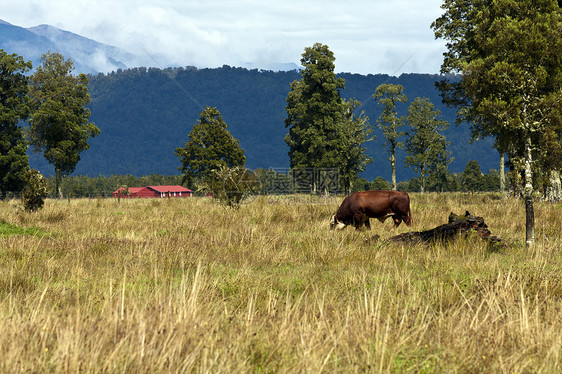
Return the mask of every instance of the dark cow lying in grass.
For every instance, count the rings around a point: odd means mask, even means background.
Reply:
[[[394,221],[395,227],[398,227],[403,220],[409,227],[412,222],[409,196],[407,193],[398,191],[382,191],[370,191],[356,192],[346,197],[332,219],[330,225],[330,229],[342,229],[348,225],[353,225],[358,229],[364,225],[370,230],[369,218],[375,218],[382,222],[391,216]]]

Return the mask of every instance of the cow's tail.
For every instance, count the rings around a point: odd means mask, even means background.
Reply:
[[[410,200],[409,195],[405,192],[403,192],[406,196],[408,200],[408,213],[407,217],[408,221],[406,222],[407,226],[411,226],[413,223],[412,214],[411,216]]]
[[[413,220],[412,218],[410,204],[408,204],[408,221],[407,225],[410,226],[413,224]]]

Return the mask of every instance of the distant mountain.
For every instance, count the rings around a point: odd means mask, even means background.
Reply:
[[[21,55],[26,60],[31,60],[34,68],[39,65],[42,54],[48,51],[61,53],[65,58],[70,58],[74,61],[75,69],[74,73],[96,74],[100,72],[105,73],[137,67],[159,67],[160,63],[168,67],[163,56],[154,56],[147,53],[136,55],[120,48],[100,43],[82,36],[47,25],[41,25],[29,28],[25,28],[13,25],[0,19],[0,48],[11,54],[15,53]],[[247,62],[241,68],[275,71],[294,71],[300,67],[293,63],[263,63]]]
[[[108,72],[120,69],[126,69],[129,62],[138,58],[134,55],[122,49],[106,45],[70,32],[46,25],[42,25],[30,28],[24,28],[10,24],[4,21],[0,21],[0,48],[9,53],[15,53],[20,55],[26,60],[31,60],[34,67],[39,66],[41,56],[48,51],[61,53],[66,58],[70,58],[74,61],[75,73],[86,73],[95,74],[99,72]]]

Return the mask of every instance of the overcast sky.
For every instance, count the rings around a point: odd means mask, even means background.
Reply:
[[[441,0],[178,0],[0,0],[0,18],[17,26],[28,27],[46,24],[84,36],[106,44],[121,47],[137,54],[149,54],[180,66],[215,67],[224,65],[239,66],[244,62],[265,63],[300,63],[300,58],[305,48],[317,42],[328,45],[335,55],[336,71],[365,74],[438,73],[445,47],[443,40],[435,40],[429,24],[442,14]]]

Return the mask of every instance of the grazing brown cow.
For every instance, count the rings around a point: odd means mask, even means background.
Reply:
[[[403,220],[409,227],[412,222],[409,196],[406,192],[377,190],[378,191],[370,191],[356,192],[346,197],[333,217],[330,224],[330,228],[343,229],[345,226],[353,224],[358,230],[364,223],[367,229],[370,229],[369,218],[376,218],[383,222],[387,217],[392,217],[397,228]]]

